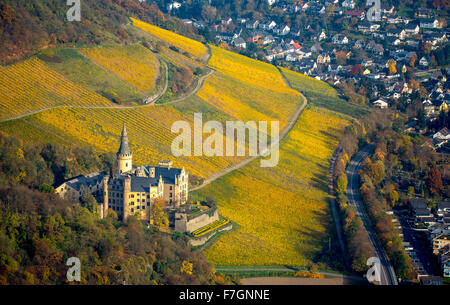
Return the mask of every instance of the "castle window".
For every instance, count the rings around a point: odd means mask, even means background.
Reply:
[[[147,202],[147,206],[150,206],[150,202]]]
[[[172,190],[172,186],[170,186],[170,190]]]
[[[150,197],[150,195],[147,195],[147,199],[151,198]]]
[[[131,198],[134,198],[134,194],[133,195],[132,193]]]
[[[134,206],[134,202],[131,202],[130,205],[133,206]]]
[[[134,211],[133,207],[132,209],[131,207],[131,213],[135,212]]]
[[[142,208],[142,210],[145,210],[145,205],[143,205]]]
[[[140,199],[137,199],[137,202],[140,202]]]
[[[135,207],[138,209],[140,209],[140,206]]]

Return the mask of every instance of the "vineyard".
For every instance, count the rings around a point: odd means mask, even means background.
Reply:
[[[215,221],[208,225],[196,230],[192,232],[192,235],[195,237],[200,237],[207,234],[224,226],[230,223],[231,222],[227,219],[220,219],[216,221]]]
[[[327,200],[327,175],[329,159],[337,142],[338,134],[349,122],[322,108],[312,108],[305,110],[297,124],[282,143],[280,149],[280,162],[276,168],[260,168],[258,160],[216,181],[195,194],[200,198],[212,196],[217,200],[222,215],[236,223],[241,229],[224,235],[206,251],[207,257],[218,265],[306,265],[328,240],[327,230],[331,222]]]
[[[155,37],[168,43],[184,51],[189,53],[198,58],[201,58],[206,52],[206,47],[202,43],[188,38],[166,30],[150,24],[144,22],[134,18],[131,18],[133,25],[134,26],[150,34]]]
[[[216,47],[212,47],[212,56],[210,60],[209,65],[216,69],[216,73],[207,80],[202,88],[196,95],[209,104],[235,119],[245,121],[252,120],[257,121],[261,120],[265,121],[276,120],[280,120],[280,128],[283,128],[300,103],[301,99],[298,92],[290,88],[285,84],[279,71],[274,67]]]
[[[120,101],[141,100],[144,96],[131,86],[114,74],[103,68],[81,54],[75,49],[58,49],[54,48],[42,51],[37,57],[42,60],[51,68],[62,74],[73,82],[98,93],[108,98]]]
[[[186,121],[193,126],[193,113],[202,112],[204,120],[216,120],[222,123],[229,120],[256,121],[280,120],[280,128],[285,127],[301,103],[301,95],[286,84],[280,72],[273,66],[215,47],[211,46],[212,56],[208,65],[215,70],[194,95],[171,105],[150,105],[126,108],[112,103],[99,94],[133,98],[152,91],[160,69],[158,56],[140,45],[86,48],[76,50],[48,50],[39,57],[2,69],[0,88],[1,118],[12,117],[39,109],[60,105],[82,105],[87,107],[49,109],[17,120],[0,122],[0,130],[30,142],[57,142],[66,144],[89,145],[102,152],[113,152],[118,148],[122,124],[126,122],[134,164],[154,164],[163,159],[173,159],[175,167],[185,167],[191,174],[204,178],[242,160],[236,157],[187,157],[173,158],[170,145],[177,135],[171,132],[171,125],[176,121]],[[304,111],[294,128],[282,142],[279,165],[274,168],[261,168],[258,160],[217,180],[194,195],[200,197],[215,197],[220,207],[220,213],[241,227],[236,231],[224,235],[205,252],[214,263],[225,265],[261,265],[280,264],[305,265],[321,248],[328,237],[327,229],[331,221],[328,210],[326,177],[329,160],[340,132],[348,122],[346,117],[319,107],[311,107]],[[135,26],[179,49],[199,58],[206,54],[206,47],[201,43],[133,19]],[[337,100],[334,90],[325,83],[282,70],[296,89],[312,94],[321,93],[324,98]],[[187,54],[163,45],[158,48],[159,58],[176,67],[186,67],[192,71],[207,68]],[[201,236],[225,224],[215,223],[196,232],[194,236]],[[96,105],[110,105],[110,108],[95,108]]]
[[[148,93],[152,91],[155,85],[155,82],[159,74],[159,62],[156,56],[150,51],[144,47],[138,44],[124,47],[110,47],[90,48],[80,49],[80,52],[98,64],[116,75],[131,86],[143,93]]]
[[[21,115],[59,105],[80,105],[87,106],[110,105],[111,103],[103,97],[72,82],[60,74],[50,68],[38,59],[34,58],[23,62],[2,68],[0,75],[0,118],[3,119]]]

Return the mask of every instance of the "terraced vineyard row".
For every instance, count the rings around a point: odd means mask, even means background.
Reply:
[[[24,62],[16,64],[3,68],[0,74],[0,119],[17,116],[40,109],[45,109],[51,106],[60,105],[83,105],[88,106],[113,105],[110,101],[101,96],[70,81],[62,75],[51,69],[38,59],[34,58]]]

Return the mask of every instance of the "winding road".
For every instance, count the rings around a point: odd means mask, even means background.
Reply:
[[[261,157],[262,156],[252,156],[245,159],[222,170],[211,175],[204,180],[202,184],[196,187],[190,189],[190,191],[195,191],[201,189],[224,176],[240,168]],[[292,129],[295,125],[299,118],[301,114],[307,105],[307,99],[303,94],[296,90],[300,95],[303,101],[291,118],[286,126],[282,130],[279,135],[278,140],[271,144],[269,151],[273,148],[274,145],[278,145]],[[289,87],[292,88],[282,72],[280,72],[284,80]]]
[[[358,171],[361,169],[363,160],[373,152],[373,145],[367,145],[353,157],[346,171],[348,182],[346,193],[349,204],[355,208],[356,216],[360,217],[368,234],[369,239],[374,248],[376,257],[380,258],[381,266],[380,271],[381,285],[398,285],[397,279],[393,268],[386,255],[384,250],[377,237],[374,230],[371,225],[360,197],[359,188],[359,178]]]

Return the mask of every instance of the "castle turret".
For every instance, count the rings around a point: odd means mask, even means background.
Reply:
[[[130,200],[131,184],[131,177],[127,176],[124,180],[123,199],[123,220],[125,223],[130,213],[129,208],[130,210],[130,206],[129,204]]]
[[[124,123],[121,138],[121,142],[119,150],[117,153],[117,171],[119,175],[126,172],[130,171],[132,168],[132,155],[128,145],[128,141],[126,128]]]
[[[108,214],[109,203],[108,200],[109,199],[108,192],[108,187],[109,175],[104,175],[103,178],[103,209],[102,213],[101,218],[106,218]]]

